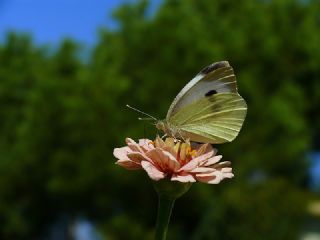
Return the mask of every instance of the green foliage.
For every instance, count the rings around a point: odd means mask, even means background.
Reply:
[[[232,188],[222,191],[218,197],[215,197],[215,204],[207,204],[206,210],[200,220],[199,224],[193,232],[191,239],[199,239],[203,240],[210,239],[276,239],[297,239],[301,226],[305,209],[304,204],[304,196],[297,190],[281,179],[273,179],[263,183],[248,184],[245,186],[239,184],[237,188]],[[284,199],[284,193],[286,196]]]
[[[117,30],[101,30],[99,41],[93,51],[88,64],[84,64],[79,58],[80,47],[71,40],[65,40],[53,54],[48,54],[48,49],[34,46],[28,37],[9,34],[0,48],[0,233],[1,239],[37,239],[44,234],[46,228],[63,213],[72,217],[82,213],[95,221],[108,239],[152,239],[156,213],[157,198],[147,177],[143,172],[129,172],[114,165],[113,148],[124,144],[124,138],[129,136],[135,139],[144,137],[155,138],[154,126],[136,121],[137,114],[125,108],[125,104],[129,103],[159,118],[163,118],[174,96],[201,68],[214,61],[229,60],[237,74],[240,93],[248,102],[248,114],[244,127],[239,136],[233,143],[217,146],[226,161],[231,159],[236,177],[218,186],[194,184],[188,194],[177,201],[169,231],[169,239],[189,239],[193,240],[220,239],[297,239],[304,224],[306,198],[304,186],[307,172],[306,153],[313,147],[312,142],[320,133],[319,96],[320,51],[318,45],[320,38],[318,15],[320,5],[318,0],[302,1],[285,0],[277,1],[265,1],[247,0],[234,5],[235,1],[183,0],[166,0],[152,18],[147,15],[147,1],[121,7],[113,14],[120,24]]]

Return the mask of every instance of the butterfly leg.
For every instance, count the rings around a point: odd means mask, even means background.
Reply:
[[[169,135],[165,134],[160,138],[163,139]]]
[[[180,137],[183,141],[184,142],[186,142],[186,140],[182,135],[180,129],[178,129],[177,133],[178,133]]]

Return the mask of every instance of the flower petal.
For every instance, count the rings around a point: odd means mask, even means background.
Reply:
[[[179,172],[182,171],[188,172],[194,169],[195,168],[197,168],[199,164],[197,160],[198,159],[192,159],[192,160],[188,162],[188,163],[183,166],[178,170]]]
[[[149,157],[155,164],[156,165],[160,167],[160,169],[164,171],[169,170],[175,171],[180,168],[180,164],[175,158],[172,154],[159,148],[156,148],[151,150],[146,153],[147,157]]]
[[[141,164],[139,163],[143,160],[151,161],[151,159],[149,159],[146,155],[139,152],[131,152],[133,153],[128,153],[127,155],[130,160],[139,164]]]
[[[235,175],[231,172],[229,173],[223,173],[223,178],[233,178],[234,176]]]
[[[164,173],[154,166],[151,162],[147,161],[143,161],[142,160],[141,165],[145,171],[146,171],[150,178],[156,181],[157,181],[164,178],[165,177],[165,173]]]
[[[140,147],[141,147],[144,152],[148,151],[154,148],[154,145],[153,145],[151,140],[147,139],[139,139],[139,143],[138,143]]]
[[[189,172],[196,173],[200,173],[198,174],[202,173],[200,174],[205,173],[211,173],[215,171],[215,169],[208,167],[198,167],[194,169]]]
[[[209,158],[211,158],[214,153],[213,149],[211,147],[211,151],[208,152],[202,155],[198,155],[198,152],[197,154],[198,156],[194,158],[182,167],[179,171],[190,171],[194,169],[200,165],[204,162]],[[202,145],[203,146],[207,144]]]
[[[218,162],[222,159],[222,155],[219,155],[212,157],[207,160],[203,165],[204,166],[210,166],[217,163]]]
[[[226,168],[222,168],[221,171],[221,172],[225,173],[229,173],[232,172],[232,168],[230,167],[224,167]]]
[[[126,142],[129,148],[134,152],[143,152],[142,148],[140,147],[138,143],[137,143],[133,140],[130,138],[126,138]]]
[[[128,152],[131,152],[130,148],[126,146],[125,147],[117,148],[114,149],[113,154],[117,159],[124,159],[128,160],[129,158],[127,156]]]
[[[161,139],[159,136],[157,136],[154,142],[154,146],[156,147],[163,148],[164,144],[165,146],[163,139],[162,141],[162,137]]]
[[[192,176],[194,175],[188,174],[184,175],[174,174],[171,178],[172,181],[177,181],[185,183],[186,182],[196,182],[196,179]]]
[[[126,147],[119,148],[115,148],[113,152],[113,155],[119,160],[115,163],[129,170],[134,170],[141,169],[141,166],[139,162],[132,161],[132,160],[128,158],[128,153],[129,155],[131,151],[132,152],[130,148],[126,146]]]
[[[220,183],[220,182],[223,178],[222,173],[218,171],[215,171],[209,174],[205,173],[207,174],[196,174],[196,176],[195,176],[198,181],[204,182],[210,184],[216,184]]]
[[[142,149],[137,143],[133,144],[129,143],[128,146],[131,150],[131,151],[135,152],[139,152],[143,153],[144,151]]]
[[[126,144],[136,144],[136,143],[133,139],[129,138],[126,138],[125,140]]]
[[[196,157],[192,159],[189,163],[192,161],[195,161],[199,164],[197,165],[202,165],[203,161],[204,163],[205,161],[213,156],[214,152],[213,150],[210,151],[202,155]]]
[[[142,168],[140,164],[137,163],[130,160],[125,160],[126,159],[122,160],[118,160],[116,163],[116,164],[121,166],[129,170],[137,170]]]
[[[225,167],[230,167],[231,166],[231,162],[229,161],[223,161],[225,162],[220,162],[216,164],[215,164],[211,166],[217,169],[221,169]]]
[[[180,168],[180,164],[176,158],[169,152],[165,151],[163,151],[163,153],[167,158],[167,164],[170,170],[176,171]]]
[[[197,157],[209,152],[213,151],[213,155],[215,155],[217,153],[217,149],[213,148],[212,145],[207,143],[208,144],[203,144],[198,148],[196,156]]]

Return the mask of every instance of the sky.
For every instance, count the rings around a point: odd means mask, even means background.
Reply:
[[[38,44],[46,44],[50,43],[57,44],[65,37],[71,37],[82,43],[89,45],[93,45],[97,39],[97,29],[102,26],[107,26],[112,28],[116,27],[116,22],[112,20],[111,14],[113,10],[123,3],[129,3],[138,2],[135,0],[0,0],[0,41],[4,39],[6,32],[10,31],[30,33],[34,41]],[[155,9],[160,0],[152,0],[151,10]]]
[[[316,192],[320,192],[320,152],[314,152],[310,154],[309,157],[311,161],[310,164],[310,174],[311,180],[310,184],[312,189],[318,191]]]

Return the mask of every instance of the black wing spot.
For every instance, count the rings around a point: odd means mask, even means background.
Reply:
[[[208,91],[205,95],[205,97],[209,97],[215,94],[217,94],[217,91],[215,90],[212,90]]]
[[[199,72],[202,74],[207,74],[211,72],[220,68],[227,67],[229,67],[230,66],[228,62],[226,61],[219,61],[221,62],[217,62],[210,65],[206,67]]]

